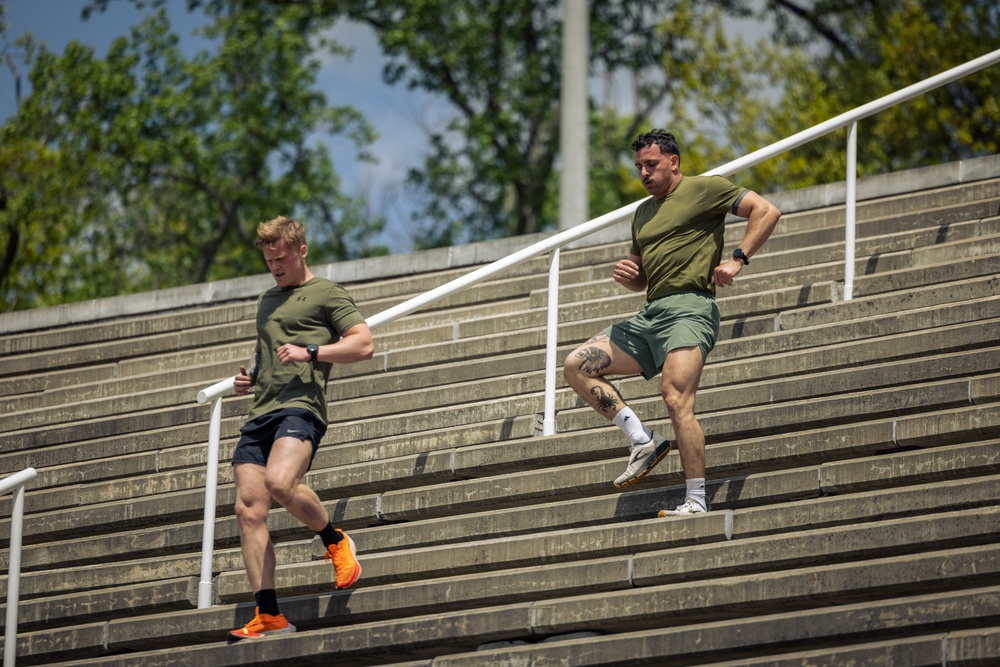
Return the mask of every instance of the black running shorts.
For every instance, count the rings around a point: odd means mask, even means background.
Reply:
[[[319,446],[320,441],[325,434],[327,427],[318,417],[309,410],[297,408],[290,408],[268,413],[248,422],[240,429],[241,437],[233,454],[232,463],[253,463],[265,467],[273,444],[278,438],[291,437],[311,443],[312,451],[310,459],[310,466]]]

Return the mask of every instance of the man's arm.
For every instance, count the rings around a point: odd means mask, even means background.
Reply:
[[[613,276],[614,280],[632,291],[637,292],[645,290],[647,286],[647,281],[643,271],[641,257],[630,253],[627,259],[620,260],[615,266]]]
[[[344,332],[340,340],[334,343],[320,346],[317,356],[318,361],[329,363],[346,364],[369,359],[373,356],[374,346],[372,335],[368,325],[363,322],[351,327]]]
[[[749,191],[740,202],[736,215],[747,218],[747,225],[743,241],[738,246],[749,259],[761,248],[772,232],[781,214],[777,207],[755,192]],[[713,281],[717,286],[730,286],[743,267],[743,262],[731,257],[716,268],[714,274]]]
[[[368,325],[363,322],[351,327],[344,332],[339,340],[333,343],[318,346],[317,360],[324,363],[347,364],[372,358],[374,350],[373,339]],[[306,347],[290,343],[286,343],[277,350],[277,356],[284,363],[298,362],[302,363],[310,361],[310,354]]]

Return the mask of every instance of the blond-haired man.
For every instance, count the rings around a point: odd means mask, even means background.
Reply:
[[[304,227],[292,218],[280,217],[259,224],[256,245],[260,248],[276,285],[259,296],[256,321],[257,337],[255,360],[249,373],[243,365],[234,381],[237,394],[247,394],[254,388],[254,400],[232,459],[237,494],[235,508],[247,576],[257,602],[257,614],[247,625],[229,633],[232,640],[252,639],[296,630],[279,611],[275,586],[275,556],[266,521],[274,501],[319,535],[327,549],[326,558],[332,561],[336,588],[346,588],[355,583],[361,573],[353,540],[330,522],[330,517],[316,493],[301,481],[311,465],[328,423],[326,387],[332,366],[370,359],[374,351],[371,330],[342,286],[312,274],[307,265],[307,247]]]

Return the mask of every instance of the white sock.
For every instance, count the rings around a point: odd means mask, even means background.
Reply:
[[[705,478],[692,478],[686,480],[687,491],[686,496],[695,500],[700,503],[703,508],[707,509]]]
[[[615,416],[612,420],[612,423],[619,427],[628,438],[631,444],[643,444],[649,442],[652,437],[652,432],[646,428],[632,410],[630,407],[624,407]]]

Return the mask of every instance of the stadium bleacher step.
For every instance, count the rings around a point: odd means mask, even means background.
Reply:
[[[683,502],[686,487],[678,455],[672,452],[644,481],[621,491],[611,484],[628,459],[622,434],[581,402],[557,372],[556,435],[541,437],[548,258],[542,256],[377,330],[373,359],[336,370],[327,395],[333,421],[306,481],[357,543],[365,574],[349,591],[335,591],[319,539],[280,507],[270,513],[282,609],[299,633],[227,646],[225,634],[254,615],[233,510],[231,454],[251,399],[228,395],[223,401],[213,564],[214,606],[197,610],[209,407],[194,403],[196,391],[230,375],[252,355],[256,295],[273,284],[269,276],[0,316],[0,471],[7,475],[32,465],[39,475],[26,492],[17,664],[110,665],[391,665],[417,667],[504,664],[795,666],[803,664],[1000,665],[1000,351],[1000,156],[861,181],[853,299],[844,301],[844,208],[828,187],[774,195],[785,212],[769,242],[731,288],[719,290],[721,337],[703,372],[696,410],[708,442],[707,492],[714,511],[703,516],[659,520],[657,511]],[[628,251],[628,228],[623,223],[560,253],[559,358],[644,302],[609,279],[612,265]],[[467,273],[528,241],[501,241],[314,268],[319,276],[340,277],[367,317]],[[629,376],[614,382],[648,425],[672,435],[658,382]],[[0,593],[7,591],[11,497],[0,498]],[[725,232],[727,250],[742,239],[746,223],[732,218]]]

